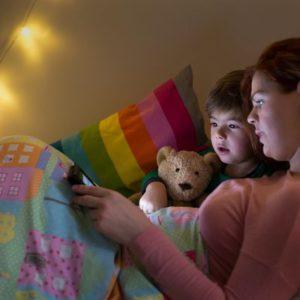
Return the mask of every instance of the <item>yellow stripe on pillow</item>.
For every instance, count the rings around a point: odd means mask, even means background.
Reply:
[[[139,184],[140,180],[145,174],[140,167],[133,154],[127,142],[122,129],[119,122],[118,113],[116,113],[103,120],[99,124],[99,131],[108,154],[113,163],[116,170],[119,175],[125,186],[134,190],[137,191],[139,190]],[[112,139],[111,137],[115,137]]]

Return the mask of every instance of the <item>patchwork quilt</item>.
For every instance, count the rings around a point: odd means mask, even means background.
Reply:
[[[75,299],[168,299],[156,287],[152,280],[145,274],[135,258],[125,249],[96,232],[90,222],[86,209],[72,204],[71,200],[73,195],[65,176],[72,163],[67,157],[50,146],[32,137],[18,136],[12,136],[0,139],[0,299],[50,299],[68,300]],[[201,268],[206,271],[205,257],[194,209],[190,208],[166,208],[149,216],[150,220],[162,228],[181,250]]]

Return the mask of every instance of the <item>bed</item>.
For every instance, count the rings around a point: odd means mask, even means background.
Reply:
[[[193,89],[193,79],[192,68],[188,66],[175,76],[157,87],[145,98],[67,137],[48,145],[36,138],[27,136],[14,136],[0,138],[0,299],[7,299],[124,299],[168,299],[159,290],[156,285],[143,271],[138,262],[126,249],[107,239],[95,231],[84,208],[72,205],[71,200],[73,195],[69,184],[65,177],[71,165],[76,163],[98,184],[118,191],[127,197],[138,191],[141,180],[145,174],[156,167],[156,154],[159,148],[167,144],[177,149],[197,150],[208,142],[204,131],[202,114],[198,106],[198,101]],[[149,216],[150,220],[162,228],[179,249],[206,273],[207,269],[203,246],[199,241],[197,218],[193,208],[178,208],[173,207],[163,209]]]

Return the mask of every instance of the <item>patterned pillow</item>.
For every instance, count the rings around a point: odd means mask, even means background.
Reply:
[[[208,141],[204,131],[204,122],[193,88],[193,76],[191,67],[187,66],[176,77],[165,82],[151,92],[148,96],[137,103],[128,106],[123,109],[92,125],[83,129],[77,133],[54,143],[53,146],[64,153],[74,161],[96,182],[100,185],[117,190],[127,196],[139,190],[140,181],[147,172],[156,168],[156,154],[159,148],[165,145],[169,145],[177,149],[197,150]]]

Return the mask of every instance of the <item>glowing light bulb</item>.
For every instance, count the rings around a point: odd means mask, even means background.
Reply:
[[[27,38],[31,35],[31,31],[30,28],[26,27],[22,27],[20,33],[21,31],[21,35],[25,38]]]
[[[48,27],[41,23],[36,21],[35,22],[31,22],[20,28],[18,28],[17,34],[19,35],[17,41],[18,45],[23,49],[23,53],[32,61],[36,63],[41,61],[40,60],[42,56],[43,51],[47,50],[51,47],[55,46],[56,38]]]
[[[12,98],[12,96],[9,90],[5,84],[1,82],[0,83],[0,99],[1,103],[7,103],[11,102]]]

